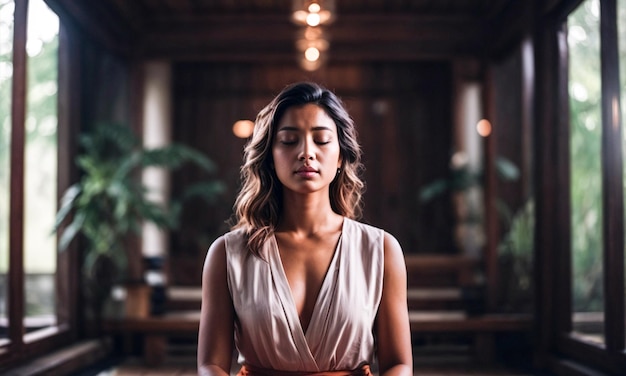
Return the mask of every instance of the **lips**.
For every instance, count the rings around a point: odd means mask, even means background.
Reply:
[[[300,167],[296,172],[296,173],[311,172],[317,172],[317,170],[311,167],[307,166],[302,166],[304,167]]]
[[[295,174],[302,177],[312,177],[318,173],[318,170],[308,166],[302,166],[296,170]]]

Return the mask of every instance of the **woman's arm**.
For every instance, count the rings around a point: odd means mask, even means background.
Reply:
[[[399,375],[413,376],[412,366],[413,362],[412,355],[411,339],[407,303],[407,279],[404,255],[398,241],[391,235],[385,232],[384,247],[384,270],[382,299],[377,317],[376,333],[380,374],[384,376]]]
[[[223,237],[219,237],[209,248],[204,264],[202,278],[202,302],[198,341],[197,363],[199,376],[229,375],[233,352],[234,340],[234,310],[227,283],[227,273],[225,243]]]

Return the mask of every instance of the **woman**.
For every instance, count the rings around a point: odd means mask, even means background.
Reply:
[[[202,305],[198,349],[198,369],[200,375],[229,375],[235,345],[239,353],[240,375],[371,375],[370,366],[376,357],[379,375],[412,375],[412,359],[406,295],[406,272],[402,250],[395,238],[382,230],[357,222],[363,185],[358,176],[361,166],[361,153],[353,123],[341,102],[333,93],[313,83],[296,83],[284,89],[257,117],[252,139],[246,146],[241,170],[242,186],[235,204],[236,223],[232,230],[215,241],[209,249],[203,271]]]

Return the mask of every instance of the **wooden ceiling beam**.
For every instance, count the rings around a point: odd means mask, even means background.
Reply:
[[[72,0],[45,0],[47,4],[64,22],[68,22],[72,25],[79,31],[83,31],[93,39],[101,44],[112,52],[124,55],[130,51],[131,47],[131,32],[123,27],[123,23],[119,22],[113,18],[115,16],[106,11],[99,13],[102,8],[96,7],[85,7]],[[124,35],[126,38],[119,38]]]
[[[505,56],[520,45],[521,41],[525,35],[530,35],[532,32],[534,12],[533,11],[533,2],[515,2],[490,21],[485,31],[485,35],[484,39],[487,43],[488,47],[488,53],[490,57],[497,58]]]
[[[478,54],[482,50],[483,22],[465,17],[440,17],[393,15],[378,16],[368,15],[345,16],[328,28],[331,55],[343,59],[373,59],[394,60],[416,59],[424,57]],[[292,24],[284,16],[268,15],[234,17],[196,16],[177,17],[158,20],[147,26],[149,30],[138,44],[142,49],[137,51],[148,56],[177,59],[183,56],[203,56],[207,59],[276,59],[295,52],[295,41],[299,28]]]
[[[190,41],[185,43],[161,44],[150,49],[141,51],[141,57],[153,59],[166,59],[174,61],[190,61],[194,60],[203,61],[260,62],[297,60],[298,53],[294,45],[290,43],[277,44],[267,43],[226,43]],[[327,53],[331,61],[405,61],[428,60],[448,60],[462,56],[473,57],[479,56],[483,53],[475,48],[471,48],[465,43],[445,43],[433,41],[429,42],[398,42],[393,44],[384,42],[367,42],[340,44],[333,44]]]
[[[91,7],[80,6],[70,0],[46,0],[52,3],[58,4],[84,28],[113,51],[120,51],[137,58],[150,57],[177,60],[220,60],[243,61],[282,60],[296,55],[295,42],[302,29],[291,22],[287,14],[232,14],[196,13],[182,9],[166,14],[147,14],[143,2],[130,6],[119,0],[105,6]],[[378,14],[340,14],[337,20],[325,29],[331,45],[329,55],[338,60],[407,60],[449,58],[459,55],[481,56],[490,40],[486,37],[490,24],[476,17],[457,15],[429,15],[392,13]],[[180,3],[179,7],[186,8],[190,4],[187,0]]]
[[[138,33],[143,30],[145,21],[144,18],[146,9],[141,7],[141,2],[136,1],[120,0],[110,0],[117,9],[117,11],[123,22],[136,33]]]
[[[403,28],[419,30],[433,30],[438,31],[447,30],[460,33],[473,33],[477,27],[484,23],[481,19],[472,17],[453,15],[447,16],[403,14],[354,14],[352,15],[340,15],[334,23],[325,28],[329,30],[352,28],[357,28],[361,30],[368,30],[385,31],[389,28]],[[258,31],[262,31],[265,27],[290,25],[295,29],[300,29],[298,25],[291,23],[288,15],[278,14],[211,14],[186,13],[173,13],[169,15],[156,15],[151,17],[145,26],[145,30],[183,30],[187,29],[194,30],[201,28],[241,27],[254,28]]]
[[[329,30],[332,40],[343,41],[360,40],[401,41],[439,40],[446,41],[468,41],[476,39],[482,34],[484,25],[478,20],[465,17],[417,16],[386,15],[382,16],[346,16],[342,21],[330,26]]]

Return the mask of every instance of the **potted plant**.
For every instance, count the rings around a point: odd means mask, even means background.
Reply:
[[[222,183],[212,178],[187,188],[182,197],[172,198],[167,207],[147,199],[148,190],[141,182],[139,173],[143,167],[155,166],[174,170],[186,163],[194,163],[209,174],[215,171],[214,163],[198,151],[180,144],[172,144],[162,148],[146,149],[128,126],[106,123],[96,126],[94,130],[80,138],[81,153],[76,157],[76,163],[83,173],[80,180],[65,191],[56,218],[55,231],[59,233],[59,251],[64,251],[79,234],[85,242],[83,257],[83,286],[86,298],[90,304],[97,320],[101,318],[103,307],[115,284],[133,282],[142,278],[141,267],[142,257],[140,248],[129,246],[130,235],[140,233],[143,222],[151,222],[162,228],[176,229],[183,202],[192,196],[200,196],[210,202],[216,198],[223,189]]]
[[[500,309],[505,312],[526,313],[531,313],[533,306],[533,260],[535,215],[533,198],[529,198],[525,203],[515,214],[510,222],[508,229],[498,247],[499,253],[499,262],[502,278],[500,292]]]
[[[446,193],[450,194],[451,204],[454,216],[454,241],[456,248],[466,256],[474,258],[482,257],[481,251],[485,241],[483,223],[483,209],[482,188],[484,177],[484,171],[480,168],[474,168],[470,165],[466,155],[462,151],[453,155],[450,168],[446,177],[437,179],[422,187],[418,193],[418,198],[421,203],[426,203]],[[484,312],[484,298],[485,292],[482,284],[464,286],[461,292],[467,315],[476,315]],[[503,181],[513,181],[519,179],[520,171],[514,163],[503,157],[496,157],[494,164],[496,176]],[[501,216],[507,220],[510,216],[510,210],[502,200],[496,200],[496,208]]]
[[[483,242],[482,227],[483,216],[482,201],[478,188],[482,187],[484,176],[483,170],[470,167],[465,153],[459,152],[453,155],[450,169],[446,177],[434,180],[421,188],[418,193],[418,201],[423,204],[429,202],[446,193],[450,194],[455,221],[455,244],[459,250],[463,250],[466,254],[476,257]],[[513,181],[519,178],[520,172],[513,162],[503,157],[495,157],[495,170],[497,177],[503,181]],[[508,219],[511,215],[509,209],[503,201],[497,199],[496,207],[500,215]]]

